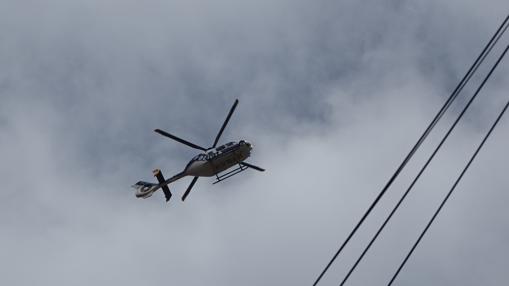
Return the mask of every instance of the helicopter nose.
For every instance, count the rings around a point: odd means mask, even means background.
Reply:
[[[248,148],[250,151],[252,149],[253,145],[250,143],[246,141],[244,141],[244,143]]]
[[[241,139],[240,144],[243,145],[247,146],[247,147],[250,151],[253,147],[254,146],[250,143],[246,141],[242,140]]]

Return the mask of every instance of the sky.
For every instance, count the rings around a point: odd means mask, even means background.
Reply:
[[[507,14],[508,1],[435,0],[247,1],[158,0],[138,1],[57,0],[33,1],[0,0],[0,181],[0,285],[311,285],[395,170]],[[509,225],[507,221],[509,199],[507,174],[509,115],[502,120],[394,285],[505,285],[509,279],[507,268]],[[385,285],[508,99],[509,59],[505,59],[367,256],[346,285]],[[169,186],[175,197],[167,204],[161,192],[145,200],[135,198],[131,185],[139,180],[153,181],[151,170],[159,167],[167,177],[181,171],[197,151],[152,132],[158,127],[203,146],[211,144],[234,99],[241,101],[222,138],[222,142],[244,139],[255,145],[249,162],[267,169],[264,174],[249,170],[214,186],[212,178],[200,178],[184,204],[179,199],[190,181],[188,177]],[[455,103],[319,285],[338,285],[358,254],[401,195],[496,58],[509,41],[507,34]]]

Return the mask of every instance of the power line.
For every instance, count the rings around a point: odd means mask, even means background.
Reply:
[[[491,134],[508,108],[509,106],[509,102],[508,100],[503,109],[500,113],[495,121],[482,141],[457,179],[440,205],[422,232],[417,240],[414,244],[409,252],[393,276],[388,285],[388,286],[392,285],[392,284],[420,242],[427,231],[430,227],[441,210],[445,204],[468,169]],[[509,49],[509,44],[502,55],[502,58]]]
[[[312,285],[316,286],[321,279],[341,252],[376,205],[386,192],[393,182],[401,172],[408,162],[413,156],[434,127],[444,114],[467,82],[470,78],[474,71],[484,58],[486,53],[490,48],[503,27],[509,19],[509,14],[497,31],[492,37],[481,53],[452,93],[423,133],[389,180],[354,228],[340,247]]]
[[[384,222],[377,231],[363,251],[362,253],[353,265],[341,283],[340,286],[344,285],[358,265],[385,227],[390,220],[401,204],[405,199],[414,186],[437,153],[449,136],[455,127],[469,107],[493,72],[500,61],[504,57],[505,51],[493,67],[482,83],[464,108],[456,120],[450,128],[439,144],[419,172],[403,195],[400,199]],[[484,61],[485,57],[491,52],[492,48],[496,45],[498,41],[505,32],[509,26],[509,25],[506,25],[496,39],[483,58],[482,61]],[[474,69],[474,74],[477,69],[479,65]]]

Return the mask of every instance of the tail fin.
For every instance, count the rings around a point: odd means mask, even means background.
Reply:
[[[152,171],[154,175],[157,179],[160,184],[161,184],[165,183],[165,179],[162,173],[159,169],[156,169]],[[167,184],[165,184],[162,186],[161,187],[163,191],[167,202],[169,201],[172,195],[169,188]]]
[[[136,197],[141,198],[146,198],[150,197],[153,193],[154,192],[158,189],[158,185],[156,184],[151,183],[142,181],[140,181],[135,184],[135,185],[131,186],[136,189],[137,189],[136,196]]]

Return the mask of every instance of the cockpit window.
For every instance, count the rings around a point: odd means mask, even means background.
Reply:
[[[217,153],[213,152],[208,152],[210,153],[207,153],[206,159],[211,159],[215,157],[216,157]]]
[[[206,155],[204,154],[200,154],[198,155],[193,158],[194,160],[201,161],[206,160]]]

